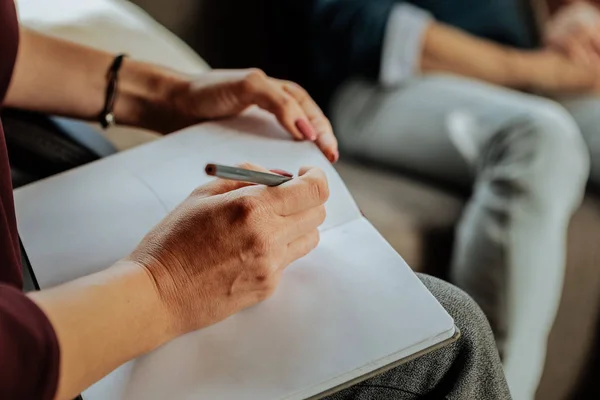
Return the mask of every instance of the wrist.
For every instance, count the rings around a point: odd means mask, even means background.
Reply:
[[[537,91],[552,94],[585,93],[593,90],[597,79],[594,71],[586,67],[577,65],[562,55],[554,51],[548,50],[526,52],[524,51],[515,51],[513,63],[515,78],[519,88],[526,90]]]
[[[155,281],[145,268],[134,262],[122,259],[106,271],[116,280],[120,280],[119,286],[114,289],[122,294],[121,301],[126,304],[133,304],[132,319],[138,321],[148,340],[139,350],[142,354],[155,348],[175,338],[178,334],[174,328],[171,316],[159,295]]]
[[[541,71],[538,70],[538,57],[537,52],[529,52],[513,49],[509,50],[509,58],[510,62],[509,69],[510,70],[512,87],[523,90],[529,90],[534,91],[539,89],[540,83]]]
[[[185,120],[182,112],[175,105],[175,97],[187,86],[187,81],[180,73],[158,66],[129,59],[125,59],[119,74],[118,92],[114,110],[116,120],[118,124],[133,126],[164,133],[168,133],[186,126],[189,122]]]

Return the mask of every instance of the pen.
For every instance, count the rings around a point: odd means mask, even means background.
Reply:
[[[277,186],[289,181],[293,178],[291,177],[261,172],[235,167],[213,164],[207,164],[205,170],[208,175],[230,180],[260,184],[268,186]]]

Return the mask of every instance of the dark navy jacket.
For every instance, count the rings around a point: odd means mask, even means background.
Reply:
[[[428,11],[439,21],[460,28],[477,36],[515,47],[530,48],[536,44],[529,13],[523,0],[331,0],[284,0],[288,7],[295,8],[295,18],[302,18],[306,24],[304,28],[308,41],[307,57],[309,62],[305,67],[310,78],[302,82],[325,109],[333,91],[343,82],[350,77],[361,77],[376,80],[379,74],[383,40],[389,16],[394,5],[406,2]]]

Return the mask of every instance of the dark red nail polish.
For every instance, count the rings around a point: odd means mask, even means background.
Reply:
[[[287,177],[293,177],[293,174],[284,170],[278,169],[271,169],[270,172]]]
[[[328,153],[328,159],[332,164],[338,161],[339,157],[339,153],[336,149],[336,151],[332,151]]]
[[[316,140],[317,136],[316,132],[310,123],[308,122],[304,119],[298,119],[295,124],[297,128],[303,135],[306,139],[312,141]]]

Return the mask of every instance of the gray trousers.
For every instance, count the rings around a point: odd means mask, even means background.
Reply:
[[[592,117],[600,115],[600,101],[596,99],[572,99],[565,103],[569,110],[557,102],[468,79],[444,75],[423,76],[393,90],[387,90],[367,82],[353,81],[342,87],[334,100],[331,116],[342,150],[351,154],[405,169],[456,185],[471,188],[473,194],[458,225],[451,269],[451,280],[475,299],[489,319],[502,355],[507,380],[513,397],[518,400],[533,399],[544,365],[547,340],[559,303],[563,285],[566,233],[569,219],[581,200],[589,173],[589,153],[576,120],[590,132],[584,134],[588,141],[600,141],[600,132]]]
[[[449,284],[432,277],[420,275],[421,280],[438,300],[453,317],[462,334],[461,338],[454,343],[350,388],[330,396],[326,400],[361,400],[458,399],[472,400],[477,399],[494,400],[511,398],[508,389],[490,326],[483,313],[474,301],[461,290]]]

